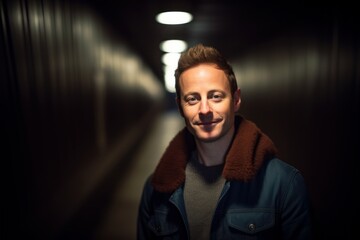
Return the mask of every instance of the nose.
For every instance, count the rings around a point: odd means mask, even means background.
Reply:
[[[207,99],[203,100],[202,99],[200,106],[199,113],[202,114],[206,114],[210,112],[211,112],[211,108],[209,104]]]

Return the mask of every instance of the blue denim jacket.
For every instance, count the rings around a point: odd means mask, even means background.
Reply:
[[[274,239],[278,240],[283,239],[311,239],[309,209],[306,189],[303,177],[297,169],[278,159],[274,158],[266,162],[255,178],[248,182],[232,181],[226,181],[221,194],[212,220],[210,239]],[[188,225],[183,196],[183,187],[181,186],[172,193],[162,193],[154,190],[149,179],[146,183],[140,205],[137,234],[139,239],[189,239]]]

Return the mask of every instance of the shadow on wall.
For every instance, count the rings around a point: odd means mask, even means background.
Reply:
[[[2,99],[5,104],[4,114],[3,137],[6,143],[5,148],[8,157],[4,166],[6,186],[4,212],[7,222],[1,234],[14,239],[24,236],[49,239],[53,239],[62,227],[81,207],[93,193],[111,169],[118,165],[142,135],[143,131],[162,107],[161,101],[165,96],[162,86],[149,69],[124,41],[110,36],[103,24],[91,10],[69,1],[1,1],[1,67],[2,77],[0,90]]]
[[[353,185],[356,181],[355,163],[359,158],[359,152],[355,137],[359,132],[359,108],[360,82],[359,75],[360,44],[359,34],[353,22],[346,18],[341,18],[326,25],[314,25],[290,31],[237,59],[233,59],[234,70],[238,78],[239,85],[242,89],[242,114],[258,123],[263,130],[274,140],[280,151],[280,158],[296,166],[303,174],[308,185],[313,212],[314,234],[316,239],[351,239],[355,234],[355,213],[359,211],[357,196]]]

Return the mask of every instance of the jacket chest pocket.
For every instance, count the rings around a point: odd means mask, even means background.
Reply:
[[[270,209],[248,210],[233,210],[227,213],[226,218],[227,223],[230,232],[229,235],[234,236],[247,236],[246,240],[247,239],[270,239],[274,236],[275,230],[275,213]]]

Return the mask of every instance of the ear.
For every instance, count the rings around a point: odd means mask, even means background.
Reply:
[[[240,109],[241,101],[241,90],[238,88],[235,92],[233,97],[234,111],[236,112]]]
[[[184,117],[183,108],[182,110],[181,101],[177,96],[176,98],[176,102],[178,109],[178,110],[182,117]]]

